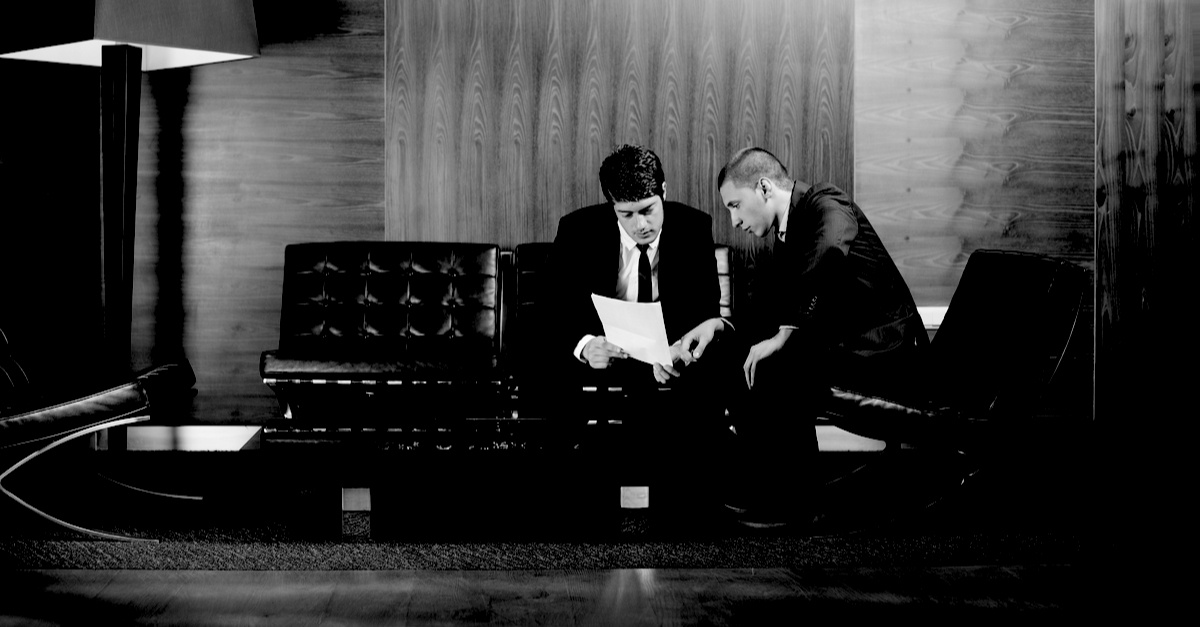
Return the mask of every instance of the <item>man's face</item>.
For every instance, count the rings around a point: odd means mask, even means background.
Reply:
[[[658,235],[661,229],[664,215],[662,198],[657,195],[640,200],[629,202],[625,201],[614,202],[613,206],[618,222],[623,230],[639,244],[647,244],[653,241]]]
[[[760,186],[750,187],[736,187],[732,182],[726,181],[719,190],[723,204],[729,210],[732,227],[751,233],[757,237],[762,238],[772,229],[774,219],[768,209],[766,195]]]

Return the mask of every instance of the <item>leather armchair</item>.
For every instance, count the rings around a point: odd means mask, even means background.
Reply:
[[[15,471],[47,452],[66,443],[102,430],[125,426],[149,420],[155,408],[170,405],[190,392],[195,383],[194,374],[187,360],[163,365],[130,376],[117,384],[77,397],[58,399],[43,396],[18,362],[4,333],[0,329],[0,457],[4,470],[0,474],[0,491],[19,505],[58,525],[86,534],[107,539],[128,540],[135,539],[78,526],[55,517],[26,502],[3,485],[3,481]]]
[[[507,386],[501,373],[502,295],[503,285],[499,247],[491,244],[422,242],[343,241],[290,244],[285,250],[279,348],[262,353],[259,372],[278,397],[285,420],[273,424],[266,435],[306,428],[402,430],[416,424],[446,424],[449,419],[501,417],[505,410]]]
[[[1089,282],[1086,270],[1072,262],[1046,256],[1014,251],[978,250],[971,254],[943,321],[931,341],[925,370],[908,392],[887,397],[863,393],[847,386],[834,386],[825,415],[831,423],[854,434],[887,442],[889,450],[904,447],[958,458],[960,471],[951,484],[960,486],[986,465],[991,454],[1014,454],[1021,438],[1034,431],[1036,412],[1066,360],[1068,348],[1076,334],[1083,297]]]

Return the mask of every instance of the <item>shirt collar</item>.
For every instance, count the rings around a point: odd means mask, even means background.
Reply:
[[[637,242],[617,222],[616,227],[620,235],[621,244],[623,249],[630,252],[636,248]],[[654,240],[649,243],[649,249],[656,252],[660,242],[662,233],[661,227]]]
[[[777,238],[784,240],[791,212],[799,207],[804,201],[813,188],[812,186],[801,192],[797,183],[793,182],[793,186],[790,194],[788,211],[784,213],[776,230]]]

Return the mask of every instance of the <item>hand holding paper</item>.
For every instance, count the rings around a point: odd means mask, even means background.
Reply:
[[[606,338],[613,344],[622,348],[633,358],[647,363],[672,364],[662,311],[661,303],[634,303],[592,294],[592,300],[603,325]]]

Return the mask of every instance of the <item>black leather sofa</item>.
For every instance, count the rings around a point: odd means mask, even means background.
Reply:
[[[529,356],[537,341],[536,314],[551,286],[545,283],[550,243],[521,244],[510,252],[488,244],[382,242],[299,243],[287,247],[279,348],[262,354],[261,375],[279,397],[284,416],[264,426],[263,449],[289,444],[338,444],[356,463],[338,465],[368,486],[405,493],[402,502],[419,502],[420,474],[467,473],[463,485],[489,485],[498,494],[551,469],[589,484],[576,486],[586,502],[608,503],[614,485],[652,485],[667,475],[655,473],[646,483],[640,469],[615,478],[588,469],[612,469],[612,460],[627,460],[622,420],[634,406],[624,390],[583,386],[568,406],[543,403],[536,382],[543,367]],[[1070,262],[1026,253],[974,251],[929,354],[929,385],[898,398],[883,398],[836,386],[816,422],[886,443],[887,452],[916,447],[937,456],[947,451],[958,457],[947,471],[958,487],[1005,451],[1015,451],[1072,344],[1087,280],[1085,270]],[[733,315],[737,283],[730,248],[716,245],[723,315]],[[495,466],[493,457],[475,451],[536,450],[531,467]],[[414,451],[410,466],[373,465],[371,451]],[[897,453],[881,457],[877,464],[886,475]],[[395,481],[397,473],[413,475],[415,481]],[[315,463],[307,449],[300,450],[306,464]],[[934,500],[947,495],[938,482]]]
[[[264,430],[265,444],[363,440],[383,449],[499,449],[570,445],[558,438],[564,423],[522,392],[539,373],[526,348],[538,340],[529,326],[549,286],[542,281],[551,243],[526,243],[509,252],[491,244],[419,242],[342,241],[291,244],[285,250],[279,348],[262,353],[259,373],[280,401],[282,418],[268,422]],[[721,312],[730,316],[733,306],[733,267],[730,248],[719,244],[715,249],[721,287]],[[619,399],[622,390],[593,390],[609,401]]]
[[[397,448],[449,447],[469,429],[505,416],[509,389],[501,358],[504,280],[500,247],[490,244],[360,241],[289,244],[285,254],[279,349],[263,352],[259,372],[280,400],[283,419],[265,426],[266,440],[289,441],[370,438]]]
[[[267,442],[364,438],[387,447],[419,449],[524,448],[546,444],[544,423],[563,423],[528,393],[540,366],[530,361],[528,348],[538,341],[530,326],[549,286],[543,280],[551,243],[525,243],[508,252],[493,244],[345,241],[293,244],[286,248],[279,348],[262,353],[261,375],[280,400],[284,418],[270,422],[263,433]],[[994,365],[984,380],[995,383],[1038,369],[1022,360],[1060,364],[1074,333],[1087,273],[1070,262],[1032,254],[984,250],[973,253],[945,320],[949,334],[939,331],[930,356],[941,370],[972,373],[965,365],[980,361]],[[911,399],[879,399],[836,387],[820,421],[870,438],[898,441],[928,440],[931,428],[915,415],[937,422],[934,432],[948,435],[967,422],[994,422],[994,417],[944,410],[939,403],[950,407],[937,390],[915,390]],[[730,248],[715,246],[723,315],[733,315],[736,276]],[[1031,397],[1019,403],[1026,414],[1052,381],[1054,372],[1001,389],[1018,389]],[[623,390],[586,388],[583,402],[595,409],[621,402]],[[1002,359],[994,357],[1001,346],[1007,351]]]

